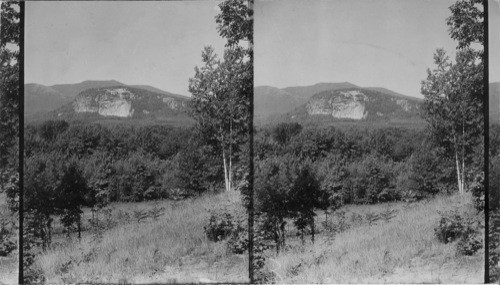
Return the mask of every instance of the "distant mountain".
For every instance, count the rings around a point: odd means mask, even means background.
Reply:
[[[490,123],[495,123],[500,124],[500,82],[492,82],[494,83],[489,83],[489,115]]]
[[[165,92],[161,93],[149,91],[145,89],[118,85],[120,86],[104,87],[87,89],[81,92],[70,102],[52,111],[45,113],[40,113],[31,116],[26,121],[40,121],[52,119],[63,119],[69,121],[82,121],[86,122],[93,121],[122,121],[149,122],[186,125],[192,123],[192,120],[187,113],[189,99],[190,98]]]
[[[351,88],[360,88],[352,83],[346,82],[342,82],[340,83],[318,83],[314,85],[309,86],[305,86],[289,87],[282,89],[290,94],[295,98],[302,103],[304,103],[311,97],[316,94],[324,91],[333,90],[337,90]]]
[[[24,87],[24,98],[25,96],[24,114],[33,114],[39,112],[44,112],[52,110],[69,102],[71,102],[72,98],[63,94],[56,90],[51,87],[38,84],[25,84]]]
[[[360,89],[369,90],[390,96],[412,101],[421,99],[404,95],[382,87],[370,87],[364,88],[348,82],[342,82],[340,83],[319,83],[314,85],[308,86],[289,87],[280,89],[275,87],[267,86],[259,86],[254,88],[255,119],[259,122],[264,122],[269,119],[272,120],[278,116],[288,113],[305,104],[315,95],[325,91],[330,91],[350,89]]]
[[[41,113],[54,110],[72,101],[78,94],[87,89],[109,87],[130,86],[115,80],[99,81],[88,80],[80,83],[72,84],[61,84],[49,86],[45,86],[40,84],[25,84],[25,116],[29,116],[37,113]],[[143,85],[131,85],[131,87],[135,87],[174,97],[180,96],[186,98],[185,96],[173,94],[151,86]]]
[[[295,121],[304,124],[328,125],[336,122],[365,123],[386,123],[422,125],[424,121],[420,116],[421,105],[422,101],[421,99],[382,92],[373,89],[368,89],[356,87],[336,90],[330,90],[321,92],[314,95],[305,103],[291,111],[284,114],[270,117],[267,122],[275,122]]]
[[[364,89],[372,90],[375,91],[379,91],[377,92],[388,94],[393,96],[398,97],[405,99],[413,100],[416,99],[415,97],[404,95],[393,91],[386,88],[380,87],[364,87]]]
[[[286,113],[296,108],[305,103],[314,95],[321,92],[329,90],[336,90],[350,88],[357,88],[358,86],[348,82],[344,82],[340,83],[320,83],[313,85],[282,88],[282,89],[270,86],[259,86],[254,88],[254,115],[257,120],[263,119],[272,115],[278,115]]]

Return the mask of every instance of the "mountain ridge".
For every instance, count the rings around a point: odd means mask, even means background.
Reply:
[[[256,86],[254,89],[254,102],[255,106],[254,111],[256,121],[264,121],[272,116],[282,115],[293,110],[306,103],[314,95],[325,91],[346,89],[351,88],[368,89],[409,100],[422,100],[420,98],[404,95],[382,87],[361,87],[355,84],[345,81],[346,82],[333,83],[321,82],[313,85],[301,86],[296,86],[280,88],[267,85],[261,86]]]
[[[149,85],[131,85],[125,84],[116,80],[86,80],[81,82],[72,84],[57,84],[49,86],[36,83],[29,83],[25,84],[25,109],[24,116],[30,116],[38,113],[42,113],[54,110],[70,102],[81,92],[88,89],[97,88],[123,86],[137,87],[143,89],[178,98],[189,98],[189,97],[182,95],[171,93]]]
[[[69,121],[93,122],[97,121],[104,122],[132,122],[137,123],[141,121],[144,123],[151,122],[163,124],[169,124],[182,125],[191,124],[192,120],[188,114],[188,97],[171,95],[167,92],[162,93],[154,92],[144,89],[127,86],[117,85],[117,86],[93,88],[87,89],[79,93],[73,100],[54,110],[42,113],[38,113],[27,117],[28,122],[63,119]]]

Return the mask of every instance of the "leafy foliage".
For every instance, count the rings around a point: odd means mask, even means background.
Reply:
[[[500,237],[498,234],[500,231],[500,213],[497,211],[491,211],[490,214],[489,233],[488,231],[489,245],[488,249],[489,254],[488,267],[489,265],[490,275],[491,281],[494,282],[498,281],[500,277],[500,269],[498,265],[500,261]]]
[[[465,253],[470,252],[470,248],[476,248],[475,242],[473,240],[476,238],[471,236],[476,234],[477,232],[474,226],[474,222],[468,218],[465,218],[455,210],[447,212],[441,213],[441,218],[438,225],[434,230],[435,231],[435,235],[440,242],[447,243],[453,242],[459,239],[463,240],[457,245],[460,247],[460,251]]]
[[[232,214],[225,212],[222,213],[212,213],[206,226],[204,226],[204,230],[206,235],[209,240],[217,242],[225,239],[231,235],[236,225],[233,220]]]
[[[16,233],[16,228],[12,222],[5,220],[2,218],[0,226],[0,257],[4,257],[8,256],[11,252],[17,249],[17,245],[15,239],[14,241],[14,237]]]

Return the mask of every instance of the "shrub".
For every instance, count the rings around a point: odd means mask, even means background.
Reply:
[[[470,190],[472,194],[473,201],[474,207],[477,211],[482,211],[484,210],[485,202],[484,179],[484,173],[482,172],[475,176],[473,181],[470,186]]]
[[[465,235],[467,231],[467,226],[466,226],[463,218],[455,211],[448,211],[450,212],[441,213],[441,218],[438,225],[434,230],[436,236],[440,242],[447,243],[452,242]]]
[[[500,261],[500,212],[496,211],[490,211],[490,224],[488,236],[489,236],[489,243],[488,247],[489,257],[490,282],[497,282],[500,277],[500,269],[498,265]]]
[[[333,218],[332,220],[327,220],[323,222],[322,223],[325,229],[330,232],[336,233],[340,233],[345,231],[351,227],[351,225],[347,222],[346,213],[346,212],[342,210],[339,210],[334,213]]]
[[[2,224],[0,228],[0,257],[5,257],[7,256],[18,247],[14,239],[15,234],[11,227],[6,221],[2,221]]]
[[[206,235],[209,240],[217,242],[225,239],[231,235],[235,226],[232,215],[226,212],[220,213],[211,213],[209,220],[208,225],[204,226],[204,231]]]
[[[234,226],[234,227],[231,232],[230,236],[227,243],[228,247],[228,248],[232,253],[239,254],[243,254],[248,248],[248,232],[247,230],[240,221]]]
[[[466,255],[468,256],[472,255],[482,248],[482,243],[480,239],[477,234],[478,233],[471,233],[467,234],[462,236],[462,237],[457,244],[457,253],[462,255]]]
[[[481,240],[473,220],[470,218],[464,218],[455,210],[441,213],[441,218],[439,224],[435,229],[435,234],[439,241],[446,243],[448,243],[459,240],[456,246],[457,254],[462,255],[472,255],[478,251],[482,246]]]

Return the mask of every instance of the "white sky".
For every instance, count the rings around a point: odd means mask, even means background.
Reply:
[[[281,88],[291,86],[309,85],[321,82],[340,82],[347,81],[362,86],[381,86],[407,95],[420,97],[420,82],[426,78],[426,69],[433,66],[433,54],[437,48],[445,48],[453,57],[456,44],[449,36],[446,19],[450,14],[449,8],[456,0],[312,0],[308,1],[294,0],[283,0],[267,1],[257,0],[255,7],[255,85],[269,85]],[[491,71],[491,78],[500,81],[500,74],[498,68]]]
[[[194,67],[201,64],[201,52],[204,46],[213,45],[219,55],[222,51],[225,40],[218,35],[216,29],[215,17],[218,12],[217,4],[221,1],[146,2],[118,1],[82,1],[66,2],[62,1],[42,2],[26,2],[25,53],[26,62],[25,69],[25,82],[49,85],[65,83],[76,83],[86,80],[117,80],[127,84],[146,84],[174,93],[188,95],[188,79],[194,75]]]

